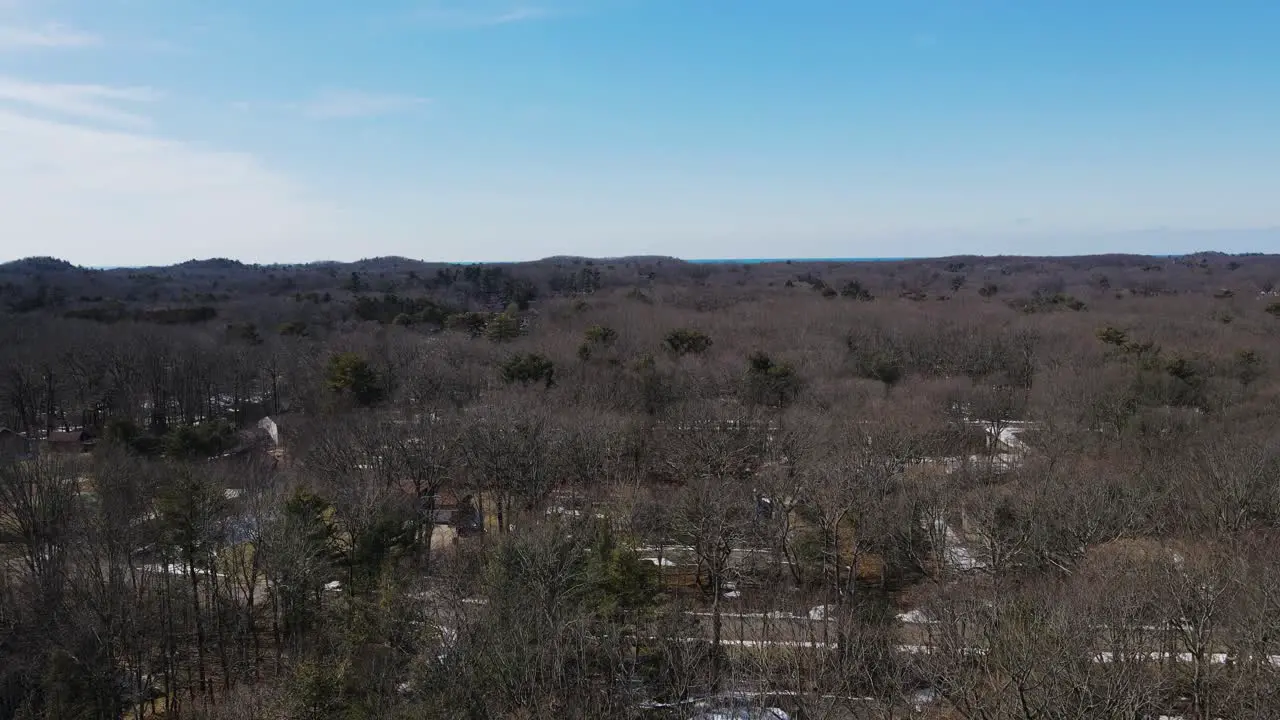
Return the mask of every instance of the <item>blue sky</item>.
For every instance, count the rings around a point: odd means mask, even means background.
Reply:
[[[1280,251],[1280,4],[1272,0],[879,0],[347,0],[0,0],[0,260],[45,253],[91,265],[143,264],[219,255],[264,262],[398,255],[435,260],[516,260],[557,254],[608,255],[656,253],[690,257],[921,256],[961,253],[1066,254],[1084,252]]]

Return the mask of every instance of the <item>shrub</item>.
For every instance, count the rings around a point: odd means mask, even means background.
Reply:
[[[330,357],[326,375],[326,383],[331,392],[349,395],[360,405],[373,405],[382,398],[383,392],[376,373],[368,363],[356,353],[347,352],[336,354]]]
[[[587,329],[584,334],[584,340],[588,343],[608,347],[613,345],[617,338],[617,332],[612,328],[605,326],[596,325]]]
[[[746,399],[748,403],[782,406],[788,404],[799,393],[802,383],[791,364],[775,362],[764,352],[755,352],[749,358],[745,381]]]
[[[303,321],[296,320],[283,323],[278,328],[278,334],[282,336],[304,336],[308,334],[307,324]]]
[[[544,356],[534,353],[524,353],[511,356],[501,366],[501,375],[503,380],[508,383],[518,383],[526,385],[542,381],[549,389],[554,383],[554,363]]]
[[[577,351],[579,358],[584,362],[590,359],[596,348],[607,348],[613,345],[617,337],[617,332],[609,327],[597,325],[589,328],[584,332],[584,339]]]
[[[864,301],[870,301],[874,299],[874,295],[857,281],[849,281],[840,293],[843,297]]]
[[[1096,335],[1101,342],[1119,347],[1124,346],[1128,340],[1127,334],[1123,331],[1117,328],[1110,326],[1097,330]]]
[[[677,355],[701,354],[711,347],[712,341],[710,337],[700,331],[684,328],[669,331],[663,343],[667,350]]]
[[[445,326],[448,330],[465,332],[474,337],[478,337],[483,334],[492,316],[489,312],[464,312],[452,314],[446,318]]]
[[[228,421],[220,419],[195,425],[184,425],[173,429],[164,438],[164,452],[171,457],[185,459],[211,457],[226,452],[234,447],[236,440],[235,430]]]
[[[1049,312],[1063,309],[1067,309],[1078,312],[1086,309],[1086,304],[1073,296],[1062,293],[1045,294],[1037,292],[1029,299],[1021,299],[1008,301],[1011,308],[1027,313]]]
[[[446,320],[452,313],[449,308],[439,304],[429,298],[415,298],[403,297],[393,294],[386,294],[381,297],[361,296],[356,299],[353,308],[356,316],[364,320],[375,321],[381,324],[395,323],[400,324],[426,323],[443,326]],[[407,321],[399,320],[402,315],[408,317]]]
[[[510,312],[503,312],[492,317],[485,328],[485,334],[492,342],[507,342],[519,337],[521,331],[519,319]]]

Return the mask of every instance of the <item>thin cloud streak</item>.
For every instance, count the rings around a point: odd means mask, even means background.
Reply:
[[[0,25],[0,51],[47,49],[68,49],[94,47],[102,44],[102,38],[96,35],[73,29],[57,24],[48,24],[40,27],[23,27],[7,25]]]
[[[530,7],[525,8],[516,8],[488,19],[482,24],[493,25],[502,25],[535,20],[545,18],[552,13],[544,8]]]
[[[118,87],[88,84],[60,84],[31,82],[12,77],[0,76],[0,104],[18,105],[26,109],[53,113],[78,119],[138,128],[150,126],[151,121],[148,117],[116,107],[122,103],[147,103],[155,101],[160,96],[153,89],[141,87]]]
[[[462,8],[440,3],[433,3],[415,12],[415,18],[420,22],[430,26],[446,29],[474,29],[509,25],[546,19],[555,13],[547,7],[519,5]]]

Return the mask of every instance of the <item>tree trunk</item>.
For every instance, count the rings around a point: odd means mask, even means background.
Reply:
[[[165,565],[163,574],[164,580],[164,590],[162,608],[164,614],[165,632],[165,641],[164,690],[167,703],[172,701],[177,695],[177,688],[175,682],[177,676],[175,655],[176,647],[174,636],[172,596],[172,586],[170,574],[168,570],[169,558],[165,553],[161,559]]]
[[[192,603],[196,632],[197,654],[197,670],[199,685],[202,691],[205,686],[205,667],[204,663],[205,647],[204,627],[199,596],[198,575],[194,566],[194,553],[186,553],[186,559],[188,564],[187,568],[192,590]]]
[[[212,608],[220,663],[223,675],[223,685],[224,691],[229,691],[232,683],[231,670],[227,634],[224,618],[218,598],[217,563],[211,556],[210,561],[210,595],[207,607]],[[230,597],[229,586],[223,590],[228,593],[228,599],[234,603],[234,598]],[[231,586],[230,576],[224,585]]]
[[[657,564],[658,570],[657,575],[659,592],[663,591],[665,583],[665,574],[663,569],[664,551],[665,547],[662,539],[659,539],[657,549]]]
[[[278,676],[281,671],[283,649],[282,644],[282,634],[280,626],[279,587],[267,578],[267,589],[271,604],[271,624],[275,655],[275,672]]]
[[[422,553],[424,575],[429,575],[431,568],[432,538],[434,534],[436,504],[434,491],[430,491],[426,497],[425,506],[418,514],[418,525],[415,529],[415,544],[419,545]],[[426,534],[425,543],[420,539],[424,529]]]
[[[834,592],[833,602],[837,605],[841,603],[842,594],[842,584],[841,577],[842,559],[839,554],[839,523],[833,524],[832,538],[833,576],[833,583],[832,588]]]
[[[713,590],[712,612],[713,630],[711,664],[711,672],[712,692],[718,692],[720,687],[721,667],[721,646],[722,622],[720,605],[721,587],[721,573],[716,572],[711,579],[711,583]]]
[[[52,433],[54,426],[55,407],[54,388],[54,379],[52,370],[46,369],[45,373],[46,389],[46,438]]]

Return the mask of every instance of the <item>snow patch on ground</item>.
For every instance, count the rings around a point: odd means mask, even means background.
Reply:
[[[918,609],[914,609],[904,613],[897,614],[898,621],[908,624],[933,624],[933,620],[929,619],[927,615],[922,611]]]
[[[940,533],[943,540],[943,548],[942,559],[946,567],[953,570],[968,571],[986,567],[985,563],[975,556],[971,550],[965,545],[963,540],[960,536],[943,518],[939,517],[934,522],[936,532]]]

